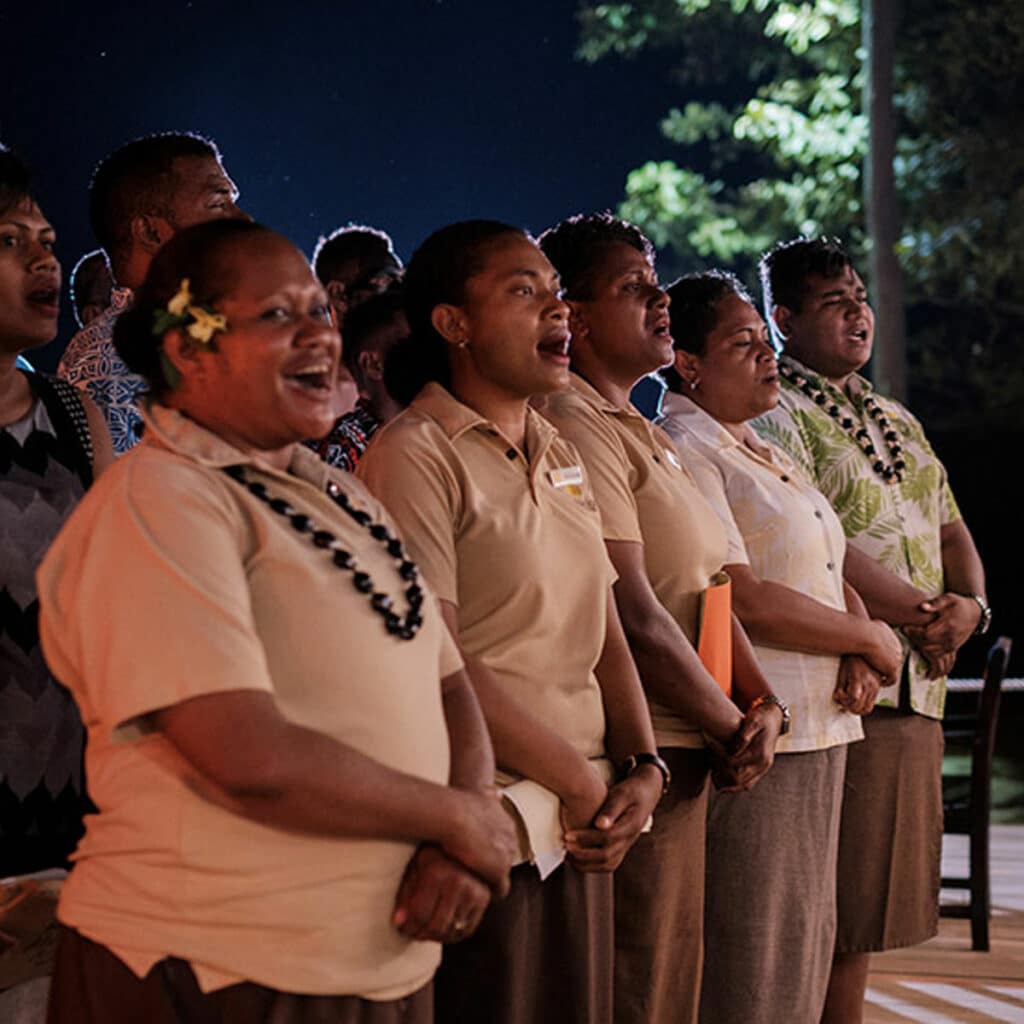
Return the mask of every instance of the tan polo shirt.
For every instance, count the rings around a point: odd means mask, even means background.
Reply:
[[[439,681],[461,665],[432,596],[424,604],[424,624],[413,641],[397,640],[331,557],[221,470],[234,463],[343,542],[379,588],[399,598],[404,587],[393,558],[326,495],[332,481],[380,522],[384,511],[359,483],[297,446],[288,474],[257,463],[171,409],[152,406],[144,440],[97,481],[57,538],[38,571],[42,647],[53,670],[75,695],[88,731],[86,762],[90,793],[100,812],[90,817],[59,905],[59,919],[112,950],[140,977],[167,955],[187,959],[205,991],[246,979],[287,992],[355,995],[378,1000],[400,998],[427,983],[439,962],[439,945],[407,941],[390,924],[396,890],[415,846],[407,842],[319,837],[283,831],[230,813],[194,792],[192,773],[162,735],[146,727],[146,713],[202,695],[242,689],[271,693],[286,719],[328,735],[394,769],[444,785],[450,759]]]
[[[579,449],[587,469],[600,510],[605,540],[643,543],[647,573],[655,594],[693,644],[696,640],[700,596],[725,562],[728,548],[725,528],[678,458],[673,441],[632,406],[619,410],[578,375],[573,375],[571,388],[548,397],[540,408],[544,415]],[[705,745],[698,728],[668,707],[649,701],[658,746],[699,747]]]
[[[532,410],[527,411],[526,456],[490,423],[439,385],[429,384],[406,411],[377,433],[358,466],[358,474],[389,509],[436,594],[458,607],[459,636],[464,649],[484,662],[511,694],[588,758],[604,756],[605,723],[601,693],[593,671],[604,646],[608,589],[615,576],[602,542],[598,512],[578,453]],[[503,770],[498,779],[503,784],[517,777]]]
[[[728,564],[747,564],[758,577],[784,585],[833,609],[846,611],[842,574],[846,543],[842,525],[827,499],[806,478],[782,450],[761,442],[748,426],[749,444],[741,444],[732,434],[686,396],[669,393],[663,398],[663,427],[677,442],[679,453],[726,528],[729,539]],[[861,719],[838,706],[833,699],[840,661],[838,656],[754,644],[757,660],[776,693],[786,701],[792,713],[792,730],[777,743],[779,753],[818,750],[864,738]]]

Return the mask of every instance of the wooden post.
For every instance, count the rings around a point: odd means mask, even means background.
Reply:
[[[869,147],[863,177],[867,231],[870,242],[870,289],[877,322],[872,369],[877,390],[905,402],[907,389],[906,336],[903,277],[896,254],[900,225],[893,166],[896,132],[892,99],[893,89],[895,37],[898,14],[896,0],[862,0],[862,41],[867,55],[864,82],[863,108],[869,120]]]

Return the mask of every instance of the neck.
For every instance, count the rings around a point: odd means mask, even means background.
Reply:
[[[372,415],[383,425],[391,421],[401,412],[403,407],[392,398],[385,388],[381,387],[366,390],[366,403]]]
[[[191,411],[187,393],[178,391],[170,393],[159,399],[161,403],[180,412],[189,419],[251,459],[257,460],[283,472],[288,470],[297,442],[289,442],[281,446],[270,449],[256,446],[229,426],[220,422],[216,416],[196,415]]]
[[[813,358],[809,358],[799,349],[787,344],[786,353],[809,369],[818,374],[840,391],[847,393],[848,384],[858,371],[854,370],[847,371],[838,375],[821,368]]]
[[[626,409],[630,404],[630,392],[640,378],[631,373],[619,372],[597,360],[583,359],[574,363],[573,369],[608,401],[619,409]]]
[[[462,372],[459,366],[455,364],[452,368],[451,392],[457,399],[494,424],[508,441],[525,452],[526,409],[529,396],[510,394],[478,375]]]
[[[731,422],[719,415],[705,404],[704,397],[700,391],[692,390],[688,392],[676,392],[688,398],[712,418],[732,436],[740,442],[744,442],[747,436],[746,421]]]

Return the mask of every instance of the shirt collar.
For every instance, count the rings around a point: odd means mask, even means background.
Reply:
[[[326,486],[330,473],[329,467],[314,453],[298,443],[294,445],[290,464],[286,473],[268,464],[255,455],[241,451],[225,440],[189,418],[181,412],[150,399],[143,402],[142,413],[146,426],[141,445],[157,445],[184,456],[201,465],[214,469],[221,469],[234,465],[248,465],[264,473],[281,477],[295,476],[321,489]]]
[[[748,423],[743,426],[748,445],[744,445],[729,430],[686,395],[667,391],[663,399],[664,418],[671,418],[673,422],[710,448],[721,450],[737,448],[745,454],[752,453],[768,463],[778,462],[777,453],[770,445],[766,445]]]
[[[588,381],[577,373],[570,373],[570,387],[583,396],[602,412],[627,417],[636,417],[646,421],[642,413],[630,402],[624,407],[620,407],[611,402]]]
[[[499,430],[491,421],[457,399],[446,388],[435,382],[429,382],[419,393],[410,407],[428,416],[435,421],[452,442],[473,428],[480,428],[491,433],[501,435]],[[546,447],[556,430],[528,404],[526,414],[527,443],[533,460],[535,450],[539,451]]]

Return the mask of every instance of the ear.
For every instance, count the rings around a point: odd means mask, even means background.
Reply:
[[[585,303],[577,301],[567,301],[570,310],[569,327],[573,338],[584,338],[589,332],[589,325],[587,317]]]
[[[170,223],[163,218],[152,214],[143,214],[131,219],[131,234],[134,244],[150,255],[154,254],[174,233]]]
[[[343,309],[347,308],[346,287],[342,281],[333,280],[326,283],[325,288],[330,302],[335,309]]]
[[[198,345],[182,328],[173,328],[164,335],[162,343],[162,360],[172,366],[179,379],[195,379],[203,375],[204,367],[199,355],[201,351],[209,351],[209,346]]]
[[[700,379],[700,358],[692,353],[679,349],[674,351],[673,367],[686,384],[692,389],[696,387]]]
[[[380,352],[372,350],[364,350],[357,358],[357,362],[361,374],[366,380],[383,381],[383,361]]]
[[[432,327],[449,343],[457,347],[465,347],[469,342],[469,325],[465,314],[459,307],[449,304],[439,304],[432,309],[431,318]]]
[[[780,338],[785,340],[790,337],[794,312],[789,307],[778,305],[771,315],[770,320],[774,323],[775,330]]]

